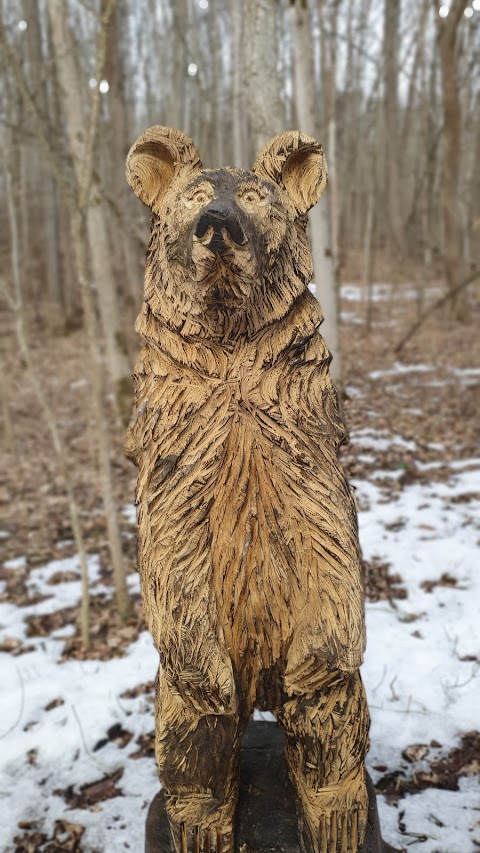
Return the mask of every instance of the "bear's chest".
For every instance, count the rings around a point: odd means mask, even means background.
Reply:
[[[314,462],[315,452],[311,441],[303,435],[298,375],[293,376],[290,383],[284,370],[255,370],[253,364],[233,364],[222,378],[200,378],[190,373],[165,383],[156,405],[151,407],[146,439],[150,447],[144,455],[145,463],[150,466],[149,492],[157,493],[162,483],[172,498],[190,496],[198,487],[204,496],[206,505],[212,501],[227,500],[240,512],[241,507],[257,505],[272,487],[266,486],[267,470],[274,479],[293,476],[302,479],[302,469]],[[208,493],[209,484],[213,492]]]
[[[165,388],[162,406],[157,418],[152,417],[152,438],[156,457],[149,478],[147,506],[157,506],[158,496],[162,495],[162,530],[178,529],[181,517],[186,538],[197,539],[208,549],[218,591],[229,604],[229,615],[233,621],[247,606],[257,621],[272,621],[271,602],[275,600],[275,613],[283,612],[298,585],[298,568],[304,561],[309,545],[308,527],[305,522],[312,499],[313,470],[319,462],[314,460],[314,447],[299,425],[299,410],[287,392],[282,371],[264,371],[255,376],[253,371],[243,369],[226,376],[224,380],[200,383],[191,381]],[[310,480],[310,496],[304,492]]]

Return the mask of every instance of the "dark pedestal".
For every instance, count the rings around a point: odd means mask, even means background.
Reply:
[[[236,850],[242,853],[303,853],[297,834],[297,818],[293,790],[289,780],[283,755],[283,734],[276,723],[255,721],[248,726],[241,749],[241,774],[240,791],[236,822],[237,833]],[[161,790],[153,800],[147,815],[145,853],[173,853],[166,816],[163,792]],[[372,782],[368,779],[369,792],[370,796],[367,833],[363,847],[359,853],[397,853],[392,847],[382,841],[378,818],[375,793]]]

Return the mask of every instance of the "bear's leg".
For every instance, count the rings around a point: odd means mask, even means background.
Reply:
[[[243,731],[237,715],[205,714],[188,707],[172,689],[160,672],[157,684],[156,717],[156,755],[160,780],[164,788],[166,806],[174,849],[178,853],[233,853],[234,818],[238,795],[238,788],[240,743]]]
[[[369,717],[363,686],[359,672],[349,674],[338,670],[332,671],[325,664],[316,681],[319,688],[312,692],[296,693],[287,700],[279,712],[278,718],[286,737],[286,757],[291,778],[295,786],[301,810],[301,826],[315,853],[357,853],[363,842],[367,822],[368,800],[364,762],[368,746]]]

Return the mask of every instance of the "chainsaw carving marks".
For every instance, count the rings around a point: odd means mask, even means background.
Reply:
[[[268,143],[250,172],[232,169],[203,170],[193,142],[179,131],[155,126],[137,140],[127,159],[127,177],[136,194],[152,208],[152,233],[147,258],[144,305],[136,326],[146,342],[135,368],[135,406],[127,438],[127,451],[139,468],[137,491],[140,567],[145,615],[160,656],[156,713],[156,747],[160,778],[164,787],[175,849],[232,851],[240,740],[254,706],[274,711],[285,732],[288,765],[297,794],[305,841],[317,853],[357,853],[364,834],[368,806],[363,762],[368,738],[368,713],[358,670],[364,649],[363,599],[355,508],[336,453],[346,436],[328,370],[330,356],[318,331],[322,319],[319,305],[306,288],[313,270],[305,232],[307,210],[318,200],[327,180],[322,149],[313,139],[297,132],[280,134]]]

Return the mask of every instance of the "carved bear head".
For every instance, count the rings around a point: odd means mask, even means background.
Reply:
[[[270,140],[258,157],[251,172],[233,168],[203,169],[198,153],[191,139],[176,129],[155,126],[146,131],[133,145],[127,159],[127,179],[135,193],[152,211],[152,234],[147,260],[145,299],[151,312],[165,323],[184,333],[226,338],[239,331],[253,333],[287,313],[292,302],[307,286],[312,274],[311,258],[306,238],[306,213],[319,199],[327,180],[326,164],[321,146],[313,139],[297,131],[283,133]]]

